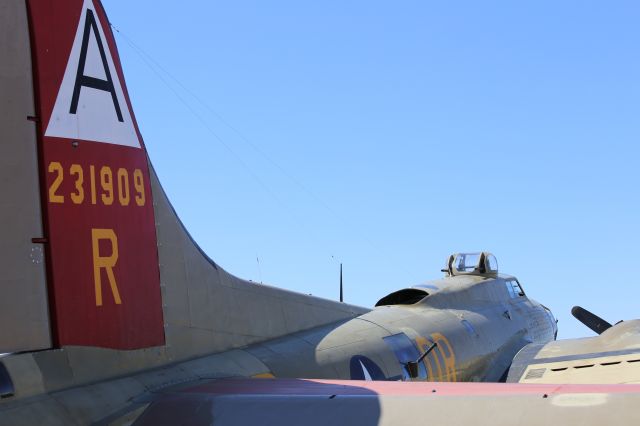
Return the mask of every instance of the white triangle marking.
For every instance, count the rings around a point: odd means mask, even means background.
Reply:
[[[141,147],[123,91],[101,23],[92,0],[84,0],[82,12],[66,69],[46,131],[45,136],[66,138],[136,147]],[[72,113],[72,102],[78,74],[107,83],[107,73],[101,57],[96,36],[100,38],[112,84],[113,96],[111,91],[82,85],[77,98],[75,113]],[[95,34],[94,27],[90,30],[84,70],[78,70],[86,23],[89,9],[97,23],[98,34]],[[118,117],[117,107],[122,116]]]

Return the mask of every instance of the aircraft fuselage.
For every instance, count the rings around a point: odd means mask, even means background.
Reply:
[[[266,343],[249,350],[262,359],[276,377],[300,377],[385,380],[472,381],[503,381],[513,357],[525,345],[532,342],[542,343],[553,340],[557,330],[555,320],[549,310],[526,296],[519,285],[513,290],[517,281],[514,277],[503,275],[492,278],[474,275],[449,277],[397,292],[381,300],[384,304],[338,326],[329,326]],[[418,364],[418,372],[412,376],[407,363],[415,361],[432,346],[431,350]]]

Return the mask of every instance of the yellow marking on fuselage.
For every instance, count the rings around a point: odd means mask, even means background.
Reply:
[[[431,343],[429,340],[421,336],[417,336],[415,341],[421,351],[421,355],[430,347]],[[423,364],[427,370],[427,380],[431,380],[434,378],[434,374],[432,366],[428,356],[423,359]]]
[[[450,381],[453,382],[457,381],[455,362],[455,354],[452,347],[447,338],[443,335],[439,333],[433,333],[431,336],[434,342],[438,345],[435,349],[441,354],[444,362],[446,381]],[[439,361],[436,356],[435,358],[437,361],[439,366]]]
[[[444,374],[443,373],[443,368],[441,363],[439,354],[440,352],[438,347],[437,347],[432,350],[432,355],[430,355],[431,359],[433,360],[438,372],[437,376],[436,376],[434,381],[444,381],[443,378]]]
[[[271,373],[259,373],[261,374],[257,374],[250,377],[253,378],[262,379],[269,378],[275,378],[275,376]]]

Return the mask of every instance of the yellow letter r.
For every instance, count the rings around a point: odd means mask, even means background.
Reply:
[[[106,271],[112,294],[116,304],[122,304],[113,270],[117,262],[118,258],[118,245],[116,233],[111,229],[92,229],[92,243],[94,271],[95,296],[96,306],[103,306],[102,296],[101,275],[100,270],[104,268]],[[110,240],[112,251],[110,256],[100,256],[99,244],[100,240]]]

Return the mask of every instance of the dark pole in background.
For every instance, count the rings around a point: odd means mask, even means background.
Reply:
[[[343,283],[342,266],[342,262],[340,265],[340,302],[343,302]]]

